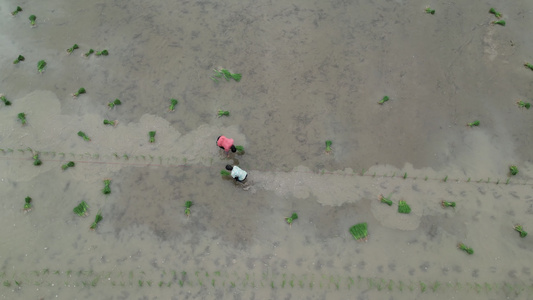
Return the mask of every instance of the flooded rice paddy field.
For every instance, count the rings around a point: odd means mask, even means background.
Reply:
[[[532,99],[533,72],[523,65],[532,60],[533,39],[528,35],[533,7],[530,2],[315,1],[272,2],[268,1],[164,1],[160,2],[130,1],[50,1],[35,3],[22,0],[19,14],[10,16],[16,5],[0,1],[0,65],[0,91],[12,105],[0,104],[0,263],[0,299],[464,299],[533,299],[530,235],[522,239],[513,226],[519,224],[531,232],[533,208],[531,145],[531,111],[515,103]],[[250,174],[246,188],[219,174],[226,164],[237,164]],[[214,144],[219,134],[233,138],[246,152],[227,156]],[[368,241],[355,241],[348,228],[363,221],[368,224]],[[221,67],[243,75],[240,81],[211,78]],[[491,24],[498,19],[488,11],[492,6],[502,13],[506,26]],[[77,216],[72,210],[85,200],[88,216]],[[410,214],[397,213],[399,200],[408,202]],[[110,51],[108,56],[84,55],[89,49]],[[24,213],[25,197],[32,197],[32,210]],[[472,256],[456,247],[460,242],[474,250]],[[378,201],[380,193],[393,201],[392,207]],[[103,217],[95,230],[89,229],[98,213]],[[48,64],[41,75],[36,68],[41,59]],[[285,219],[295,212],[300,216],[289,226]],[[111,193],[103,194],[104,180],[110,180]],[[441,201],[456,202],[456,208],[442,208]],[[192,201],[190,217],[184,214],[186,201]],[[169,111],[170,98],[179,100],[174,111]],[[123,103],[111,109],[107,104],[116,98]],[[325,140],[332,141],[332,152],[326,153]],[[520,173],[511,176],[509,166],[516,165]],[[71,160],[76,166],[64,170],[60,167]],[[22,125],[17,114],[24,113],[28,124]],[[119,121],[116,127],[103,124],[103,120]],[[39,154],[42,165],[34,166],[34,154]],[[230,116],[217,117],[218,110],[230,111]],[[149,142],[149,131],[156,131],[154,144]],[[75,44],[80,46],[69,55],[65,50]],[[427,4],[437,12],[433,15],[425,12]],[[87,93],[71,97],[82,86]],[[12,64],[19,54],[26,60]],[[37,15],[33,28],[28,17]],[[465,125],[479,119],[480,126]],[[91,141],[77,135],[82,130]],[[377,104],[387,94],[389,101]]]

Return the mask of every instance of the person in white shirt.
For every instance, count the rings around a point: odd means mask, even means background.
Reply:
[[[231,176],[237,181],[242,183],[246,180],[247,176],[247,172],[237,166],[226,165],[226,170],[231,171]]]

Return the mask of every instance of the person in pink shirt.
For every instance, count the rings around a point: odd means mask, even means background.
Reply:
[[[224,136],[219,136],[217,139],[217,146],[218,146],[225,151],[228,157],[229,157],[229,151],[232,150],[230,151],[234,153],[236,152],[236,148],[234,145],[234,140],[232,139],[230,139]]]

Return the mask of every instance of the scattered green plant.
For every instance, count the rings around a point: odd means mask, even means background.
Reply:
[[[492,14],[494,14],[496,18],[500,19],[502,16],[503,15],[499,12],[494,9],[496,8],[490,8],[489,12]]]
[[[178,100],[173,98],[171,100],[170,98],[170,103],[171,103],[168,110],[170,111],[174,111],[175,110],[175,106],[178,104]]]
[[[77,92],[72,94],[73,97],[77,97],[82,94],[85,94],[86,92],[85,88],[81,87]]]
[[[219,118],[221,116],[229,116],[230,114],[230,112],[228,111],[218,110],[218,114]]]
[[[510,171],[510,174],[513,175],[513,176],[518,174],[519,172],[518,168],[516,167],[518,166],[513,165],[509,167]]]
[[[17,59],[14,60],[13,64],[18,64],[20,62],[25,60],[25,57],[21,55],[18,55]]]
[[[516,231],[520,233],[520,237],[523,238],[527,236],[527,232],[525,230],[524,232],[523,226],[522,226],[518,224],[514,226],[514,228]]]
[[[106,195],[111,193],[110,185],[111,181],[111,179],[104,179],[104,187],[102,191],[104,195],[105,193]]]
[[[118,105],[121,105],[122,104],[120,100],[118,98],[116,99],[115,100],[108,103],[108,107],[111,109]]]
[[[480,121],[478,120],[476,120],[470,123],[467,123],[467,126],[471,127],[475,126],[479,126],[480,125]]]
[[[105,119],[103,121],[104,126],[105,125],[111,125],[115,127],[117,126],[118,122],[117,120],[113,121],[112,121]]]
[[[39,153],[35,153],[33,156],[34,162],[32,163],[36,166],[38,166],[42,164],[42,162],[39,158]]]
[[[23,126],[24,125],[27,123],[26,117],[26,114],[22,112],[18,114],[18,118],[21,122]]]
[[[71,54],[75,49],[79,49],[79,46],[76,44],[75,44],[70,48],[69,48],[66,50],[68,54]]]
[[[98,226],[98,223],[103,220],[103,218],[101,214],[101,210],[99,210],[95,217],[95,221],[91,224],[90,228],[91,230],[95,230]]]
[[[379,102],[378,100],[378,104],[382,105],[383,104],[388,101],[389,101],[389,97],[388,96],[384,96]]]
[[[19,6],[18,6],[15,8],[17,9],[10,13],[14,16],[16,15],[20,12],[23,11],[21,7]]]
[[[84,132],[80,131],[76,134],[79,134],[77,135],[81,137],[86,141],[91,141],[91,140]]]
[[[220,173],[222,176],[229,176],[232,174],[227,170],[221,170]]]
[[[407,177],[407,173],[405,172],[403,176],[403,179],[406,179]]]
[[[95,55],[98,56],[107,56],[109,54],[108,51],[109,50],[104,50],[100,51],[96,51]]]
[[[83,55],[86,57],[87,57],[94,53],[95,52],[94,49],[88,49],[90,50]]]
[[[456,206],[456,202],[450,202],[443,200],[441,202],[442,207],[451,207],[455,208]]]
[[[332,141],[330,140],[326,140],[325,142],[326,148],[325,150],[327,154],[331,153],[332,149],[331,147],[332,143]]]
[[[533,71],[533,64],[531,64],[527,62],[523,64],[525,65],[524,66],[529,69]]]
[[[62,165],[61,169],[62,168],[64,170],[68,169],[68,168],[76,166],[74,165],[76,164],[72,161],[71,161],[66,164]]]
[[[383,203],[388,204],[386,205],[392,206],[393,202],[390,199],[390,198],[392,194],[389,195],[388,198],[383,196],[384,195],[380,194],[379,197],[380,202]]]
[[[228,82],[231,79],[233,79],[238,82],[239,82],[242,77],[241,74],[237,74],[231,73],[229,70],[222,68],[219,70],[215,70],[217,69],[212,70],[216,73],[210,78],[212,79],[216,82],[218,82],[218,79],[216,78],[220,78],[224,77]]]
[[[464,251],[470,255],[474,253],[474,250],[472,248],[468,247],[462,243],[459,243],[458,246],[458,248]]]
[[[296,213],[291,213],[293,214],[289,217],[285,218],[286,222],[290,225],[291,228],[293,222],[297,219],[298,219],[298,214]]]
[[[155,139],[156,131],[150,131],[149,134],[149,141],[150,143],[154,143],[155,141]]]
[[[400,200],[399,202],[398,200],[398,212],[403,214],[407,214],[411,212],[411,208],[404,200]]]
[[[411,212],[411,209],[409,205],[404,200],[400,200],[398,204],[398,211],[399,213],[408,214]]]
[[[0,94],[0,100],[3,101],[6,106],[10,106],[12,103],[2,94]]]
[[[367,223],[365,222],[363,223],[359,223],[352,226],[349,230],[355,240],[360,241],[367,241],[368,237],[368,232]]]
[[[499,25],[504,26],[506,25],[506,21],[504,20],[496,20],[498,21],[493,21],[492,24],[496,24]]]
[[[34,15],[30,15],[29,18],[30,21],[32,26],[35,26],[36,18],[36,16]]]
[[[430,8],[428,5],[425,9],[425,11],[426,13],[434,15],[435,14],[435,10]]]
[[[84,201],[83,200],[80,204],[73,209],[73,212],[78,215],[82,217],[87,216],[88,214],[87,209],[88,211],[88,207],[89,208],[86,202]]]
[[[530,103],[528,102],[521,101],[517,101],[517,104],[519,107],[529,109],[530,107]]]
[[[33,206],[31,203],[32,202],[32,198],[28,196],[25,199],[25,203],[23,209],[24,212],[28,212],[32,210]]]
[[[443,180],[445,182],[447,182],[448,177],[447,174]]]
[[[245,151],[243,146],[241,145],[236,145],[235,147],[237,151],[239,154],[243,154]]]
[[[185,205],[185,214],[188,218],[189,216],[191,212],[190,213],[190,208],[193,204],[193,202],[191,201],[186,201],[184,207]]]
[[[42,74],[43,73],[45,68],[46,68],[47,64],[45,60],[40,60],[37,64],[38,72]]]

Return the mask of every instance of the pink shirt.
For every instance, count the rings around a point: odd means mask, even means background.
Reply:
[[[233,139],[229,139],[224,136],[220,136],[220,137],[217,142],[217,144],[219,147],[223,147],[226,152],[229,152],[231,149],[232,144],[233,146],[234,141]]]

